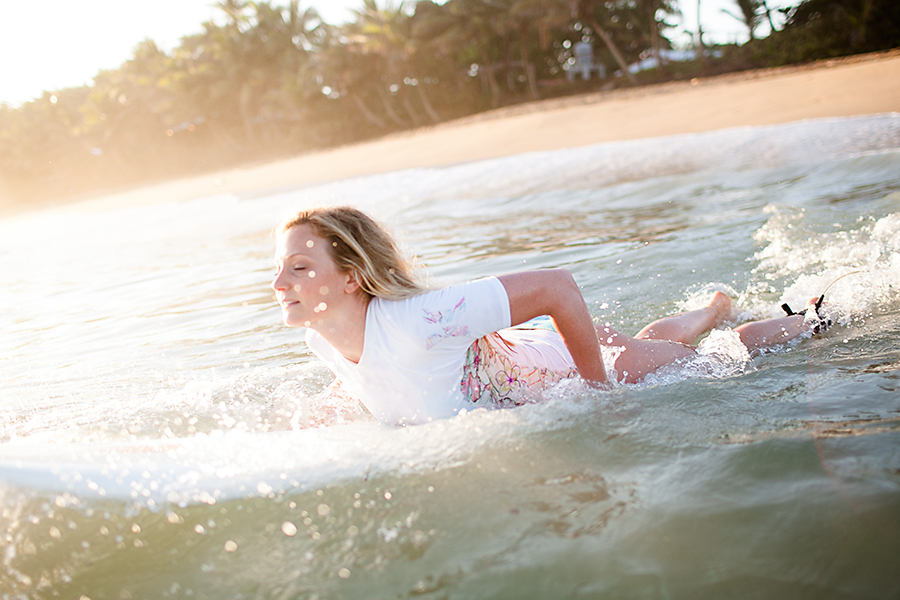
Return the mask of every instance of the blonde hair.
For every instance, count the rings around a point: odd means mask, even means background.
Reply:
[[[362,290],[370,296],[391,300],[397,300],[417,295],[425,291],[415,277],[412,265],[402,254],[393,238],[384,228],[360,210],[350,207],[325,207],[304,210],[285,222],[281,229],[282,234],[295,226],[309,225],[318,236],[329,241],[331,257],[342,272],[355,272],[359,277]]]

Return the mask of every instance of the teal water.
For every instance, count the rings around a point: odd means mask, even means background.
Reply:
[[[213,599],[412,598],[897,598],[900,586],[900,114],[730,130],[524,155],[438,169],[411,170],[292,191],[261,189],[252,194],[102,211],[74,205],[0,220],[0,268],[6,283],[0,294],[0,598],[207,598]],[[376,424],[357,404],[321,395],[331,376],[304,348],[301,332],[284,328],[271,293],[273,229],[281,218],[307,205],[353,203],[387,223],[439,285],[521,269],[564,266],[574,273],[595,316],[632,333],[651,320],[699,305],[715,289],[727,290],[740,310],[730,324],[779,314],[782,301],[799,306],[840,277],[826,295],[834,328],[746,361],[729,346],[727,333],[710,337],[717,356],[664,370],[642,384],[601,392],[565,381],[540,404],[472,413],[419,427],[395,428]]]

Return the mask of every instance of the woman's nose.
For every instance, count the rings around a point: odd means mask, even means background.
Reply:
[[[271,286],[273,290],[278,291],[283,291],[288,288],[282,281],[282,277],[283,273],[279,272],[272,281]]]

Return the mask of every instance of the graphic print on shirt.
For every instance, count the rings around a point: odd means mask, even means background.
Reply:
[[[426,342],[426,349],[432,348],[443,339],[449,337],[460,337],[468,335],[468,326],[455,326],[451,324],[457,315],[465,309],[465,298],[464,296],[451,308],[446,310],[433,312],[423,308],[422,310],[424,314],[423,319],[430,324],[448,324],[441,328],[442,332],[433,334],[427,337]]]
[[[424,318],[426,322],[433,324],[445,323],[452,321],[456,314],[461,310],[465,308],[465,296],[463,296],[455,306],[447,310],[434,312],[423,308],[422,310],[425,314]]]

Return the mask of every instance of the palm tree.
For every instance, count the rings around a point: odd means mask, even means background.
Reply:
[[[449,0],[438,10],[428,10],[418,22],[416,36],[421,39],[426,30],[430,36],[434,47],[445,56],[464,56],[471,52],[477,57],[477,74],[484,76],[488,85],[492,107],[498,107],[500,103],[500,87],[497,82],[493,56],[500,44],[497,43],[501,35],[498,28],[505,13],[503,6],[489,0]]]
[[[528,34],[532,28],[537,30],[539,45],[542,51],[546,52],[550,45],[550,31],[561,27],[569,22],[570,16],[565,3],[559,0],[515,0],[510,8],[509,17],[513,23],[518,35],[520,58],[526,73],[530,93],[533,99],[538,99],[539,95],[536,78],[536,69],[528,57],[529,39]]]
[[[403,3],[379,8],[375,0],[365,0],[362,8],[355,10],[356,20],[343,27],[337,40],[331,47],[332,59],[338,64],[344,92],[349,95],[369,121],[380,122],[363,98],[372,96],[380,103],[386,117],[398,126],[406,126],[405,122],[394,106],[394,95],[400,93],[402,80],[401,72],[406,50],[399,24],[406,16],[403,12]]]
[[[379,9],[375,0],[365,0],[364,10],[356,12],[358,16],[355,29],[364,52],[378,56],[382,65],[381,72],[386,81],[389,97],[384,86],[379,86],[379,94],[391,119],[400,122],[390,103],[391,98],[397,98],[415,125],[419,125],[423,122],[417,111],[412,105],[409,88],[415,88],[419,99],[425,111],[434,123],[441,120],[432,106],[422,86],[415,68],[416,41],[413,36],[411,18],[406,12],[404,1],[394,5],[388,4],[383,8]]]
[[[386,118],[402,126],[402,121],[388,102],[385,108],[382,56],[372,50],[376,45],[367,46],[367,39],[360,31],[362,27],[358,21],[338,27],[328,26],[326,35],[315,56],[315,67],[319,84],[329,95],[333,103],[343,105],[349,102],[368,124],[382,130],[389,128]],[[382,112],[369,105],[369,99],[375,97],[382,105]],[[366,128],[358,127],[362,132]]]
[[[182,76],[182,87],[191,98],[194,109],[207,117],[211,126],[228,146],[258,145],[281,134],[286,123],[301,121],[305,114],[300,101],[317,94],[309,68],[312,53],[318,40],[321,21],[313,9],[302,10],[298,1],[293,1],[285,8],[274,6],[269,1],[247,2],[236,0],[221,0],[217,5],[226,13],[226,24],[204,23],[204,33],[185,38],[174,54],[184,64],[187,72]]]
[[[705,70],[707,66],[706,47],[703,38],[703,32],[701,18],[701,0],[697,0],[697,46],[699,46],[697,53],[699,57],[703,70]]]
[[[657,71],[661,76],[665,71],[664,63],[662,55],[663,38],[660,33],[660,29],[666,25],[664,16],[678,12],[673,0],[637,0],[632,17],[639,31],[648,33],[649,43],[657,63]]]
[[[759,0],[734,0],[737,6],[740,14],[735,14],[728,10],[723,8],[722,11],[737,20],[742,22],[748,27],[750,40],[755,40],[755,30],[761,22],[763,14],[759,12],[763,2]]]

